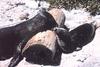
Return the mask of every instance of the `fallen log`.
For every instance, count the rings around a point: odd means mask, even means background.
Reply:
[[[64,25],[65,20],[65,16],[62,10],[60,9],[54,8],[49,11],[49,12],[54,18],[59,26],[62,25]]]
[[[42,32],[41,32],[32,37],[27,43],[25,47],[23,49],[22,53],[25,58],[26,58],[26,61],[33,63],[47,65],[58,65],[60,63],[61,57],[61,53],[62,53],[58,47],[57,38],[57,36],[54,31],[46,30],[48,31]]]
[[[53,16],[55,20],[58,25],[58,27],[65,28],[66,30],[70,30],[64,25],[65,23],[66,18],[65,15],[62,10],[57,8],[54,8],[50,10],[49,9],[49,13]]]
[[[17,65],[23,58],[24,57],[25,57],[27,62],[38,64],[49,65],[59,65],[61,60],[61,56],[62,52],[59,46],[58,47],[57,37],[56,33],[54,31],[48,30],[47,31],[41,32],[40,32],[35,35],[30,39],[22,50],[20,55],[18,54],[16,54],[12,61],[10,63],[9,67],[13,67]],[[19,47],[18,50],[20,50]],[[21,60],[16,60],[19,59]]]

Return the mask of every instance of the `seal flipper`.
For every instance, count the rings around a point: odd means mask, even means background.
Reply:
[[[92,41],[95,35],[96,28],[95,25],[87,23],[85,24],[84,24],[70,31],[71,39],[74,45],[75,45],[80,48],[81,48],[87,44]]]
[[[20,54],[16,53],[16,54],[11,61],[8,67],[15,67],[23,58],[24,57]]]
[[[8,67],[15,67],[23,58],[22,51],[22,47],[23,49],[24,45],[22,45],[26,43],[26,40],[22,40],[22,43],[21,41],[17,47],[16,51],[11,61],[10,60],[10,65],[9,63]]]

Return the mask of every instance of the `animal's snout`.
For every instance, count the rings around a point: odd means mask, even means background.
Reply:
[[[64,28],[54,27],[53,32],[54,30],[57,34],[58,33]]]

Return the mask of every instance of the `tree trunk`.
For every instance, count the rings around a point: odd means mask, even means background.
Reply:
[[[52,15],[59,26],[62,25],[64,25],[65,20],[65,16],[62,10],[60,9],[54,8],[52,9],[48,12]]]
[[[24,57],[25,56],[26,57],[26,61],[33,63],[40,64],[49,65],[53,64],[51,63],[55,61],[53,60],[57,51],[56,52],[57,48],[57,44],[58,44],[56,41],[56,36],[55,32],[48,30],[44,32],[41,32],[32,37],[27,43],[25,47],[24,47],[22,51]],[[61,58],[61,53],[59,54],[60,56]]]

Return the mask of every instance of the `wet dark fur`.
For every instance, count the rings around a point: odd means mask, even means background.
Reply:
[[[95,25],[86,23],[87,24],[84,24],[70,31],[71,38],[72,42],[76,47],[80,47],[81,48],[87,44],[92,41],[95,35],[96,28]]]
[[[17,55],[20,54],[21,50],[30,38],[34,35],[39,32],[44,31],[48,29],[50,29],[56,26],[57,26],[57,25],[53,17],[47,12],[45,10],[41,10],[36,16],[31,19],[28,20],[22,23],[15,26],[4,28],[0,29],[0,60],[4,60],[9,58],[13,56],[14,51],[17,51],[16,52],[15,56],[17,53]],[[15,50],[15,49],[17,45],[17,49]],[[12,62],[11,63],[12,65]]]
[[[70,48],[72,47],[71,42],[71,37],[69,31],[63,28],[56,27],[55,29],[54,27],[54,30],[58,36],[58,39],[57,40],[61,49],[62,49],[62,52],[66,53],[70,53],[72,49]]]
[[[65,29],[59,28],[54,29],[57,34],[59,38],[59,43],[61,43],[60,46],[62,50],[62,52],[66,53],[70,53],[76,50],[77,48],[77,47],[81,49],[81,48],[87,44],[92,41],[95,35],[96,28],[95,25],[86,23],[87,24],[84,24],[70,31],[70,32]]]

